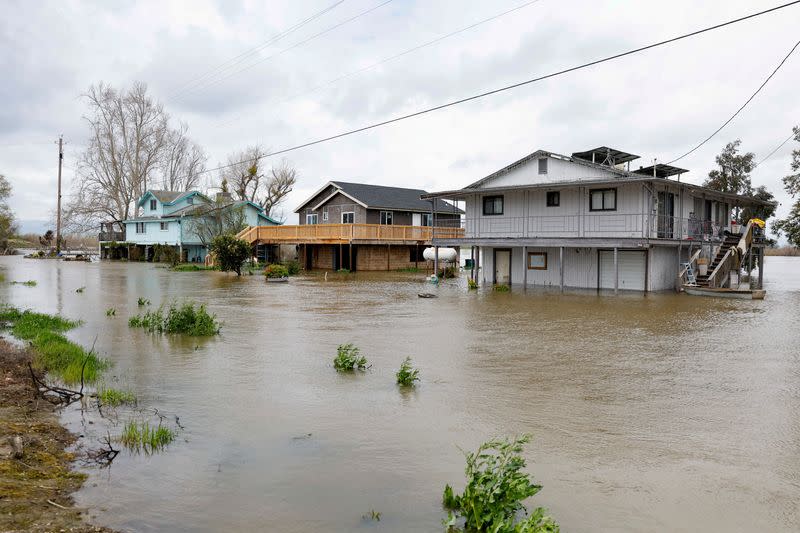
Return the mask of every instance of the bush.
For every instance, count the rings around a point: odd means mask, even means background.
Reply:
[[[397,384],[404,386],[415,386],[415,381],[419,381],[418,373],[419,375],[419,370],[413,368],[410,357],[406,357],[396,375]]]
[[[497,292],[508,292],[510,291],[510,287],[508,285],[502,284],[496,284],[493,286],[493,290]]]
[[[243,240],[230,235],[221,235],[212,240],[209,250],[215,255],[217,263],[222,271],[226,272],[231,271],[236,272],[240,277],[242,264],[251,257],[251,248],[250,244]]]
[[[284,266],[280,264],[269,264],[264,270],[264,274],[267,278],[274,279],[284,278],[290,276],[289,270]]]
[[[298,260],[290,260],[283,263],[283,264],[287,269],[289,275],[292,276],[299,274],[301,270],[301,266]]]
[[[165,313],[162,305],[155,311],[148,311],[143,314],[129,319],[129,327],[140,327],[151,333],[183,333],[193,336],[211,336],[219,333],[220,328],[215,317],[207,312],[204,305],[200,305],[196,310],[194,303],[189,303],[179,306],[173,303]]]
[[[522,502],[540,491],[542,487],[532,483],[531,475],[521,471],[527,464],[521,454],[524,446],[531,440],[528,434],[512,440],[496,440],[485,443],[474,453],[465,453],[467,465],[465,470],[467,484],[462,495],[457,495],[450,486],[446,485],[443,496],[443,506],[450,510],[446,525],[450,531],[455,526],[458,516],[464,519],[464,531],[507,533],[557,533],[560,527],[540,506],[523,520],[516,521],[517,514],[525,508]]]
[[[451,266],[452,267],[441,268],[438,273],[438,277],[441,279],[455,278],[456,274],[456,268]]]
[[[468,278],[467,282],[469,291],[470,290],[477,290],[478,288],[478,283],[474,280],[472,278]]]
[[[153,262],[166,263],[170,264],[172,266],[179,264],[181,259],[179,251],[175,246],[156,244],[153,248]]]
[[[359,349],[349,342],[349,344],[339,345],[337,349],[337,355],[334,360],[334,368],[338,371],[352,371],[356,369],[363,370],[366,368],[367,360],[365,357],[360,355]]]

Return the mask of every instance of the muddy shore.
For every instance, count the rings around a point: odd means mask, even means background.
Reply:
[[[21,436],[23,445],[22,457],[15,457],[7,453],[0,453],[0,532],[111,532],[112,530],[87,524],[83,518],[86,510],[75,507],[71,495],[81,487],[86,476],[73,470],[72,465],[75,455],[67,451],[77,438],[60,425],[56,406],[37,396],[27,365],[33,358],[28,350],[21,349],[0,338],[0,450],[8,452],[8,447],[4,445],[8,437]]]

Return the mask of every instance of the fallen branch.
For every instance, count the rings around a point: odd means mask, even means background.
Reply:
[[[65,510],[69,510],[68,508],[54,502],[48,499],[47,502],[48,503],[58,508]]]
[[[37,377],[29,361],[27,364],[34,385],[38,394],[52,403],[53,403],[45,393],[49,392],[54,394],[59,398],[55,403],[67,405],[79,400],[83,397],[83,392],[60,387],[47,385],[43,380]]]

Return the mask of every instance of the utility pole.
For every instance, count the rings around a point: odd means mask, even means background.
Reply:
[[[63,160],[63,134],[59,136],[58,145],[59,149],[58,170],[58,181],[57,204],[57,214],[56,237],[56,255],[58,256],[61,251],[61,200],[62,196],[61,191],[62,164]]]

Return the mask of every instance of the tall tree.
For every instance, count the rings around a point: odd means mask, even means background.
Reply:
[[[5,254],[9,253],[11,248],[10,241],[17,233],[17,228],[14,214],[9,205],[8,201],[11,195],[12,189],[11,185],[4,175],[0,174],[0,254]]]
[[[199,205],[187,219],[187,231],[195,234],[202,243],[208,246],[216,237],[224,235],[233,236],[247,227],[246,213],[243,206],[238,206],[223,194],[218,196],[214,203]]]
[[[792,151],[792,159],[790,165],[792,174],[788,175],[783,178],[784,187],[791,197],[795,200],[789,214],[786,218],[776,221],[773,225],[773,230],[780,234],[785,233],[789,243],[796,247],[800,247],[800,148],[797,148]],[[800,126],[794,126],[793,131],[795,141],[800,142]]]
[[[165,186],[187,188],[197,184],[197,174],[205,166],[205,157],[201,149],[188,140],[185,124],[174,130],[169,126],[169,117],[162,105],[149,96],[145,84],[136,83],[128,90],[119,91],[109,85],[102,84],[90,86],[84,97],[89,108],[85,118],[90,128],[90,137],[87,149],[79,156],[73,195],[65,210],[65,217],[72,230],[85,230],[104,220],[123,220],[135,215],[135,201],[148,189],[161,188]]]
[[[227,168],[223,169],[221,175],[221,181],[226,183],[234,199],[253,202],[262,207],[267,215],[272,215],[276,209],[294,187],[297,177],[297,171],[285,160],[266,171],[264,161],[269,152],[262,147],[256,144],[243,150],[229,154]]]
[[[742,140],[737,140],[727,144],[723,150],[715,159],[720,168],[710,172],[704,186],[723,192],[738,194],[746,194],[752,190],[750,174],[754,167],[755,154],[751,152],[739,155],[739,147]]]

